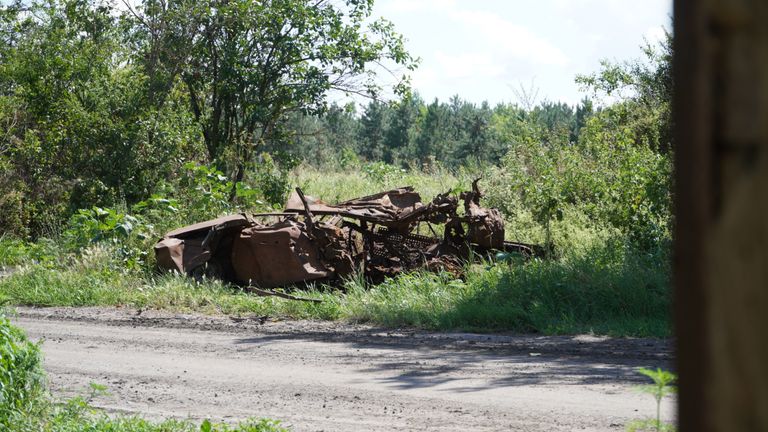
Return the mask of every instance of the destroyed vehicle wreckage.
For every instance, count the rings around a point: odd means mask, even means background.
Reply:
[[[400,188],[332,205],[304,195],[299,188],[291,195],[282,213],[242,214],[227,216],[170,231],[154,247],[159,268],[188,274],[197,277],[213,277],[247,286],[270,288],[310,282],[335,283],[357,272],[362,272],[367,280],[375,283],[401,272],[422,268],[434,271],[447,271],[458,275],[463,267],[462,263],[474,254],[485,254],[496,251],[517,252],[527,257],[538,253],[537,246],[505,241],[503,220],[498,210],[480,207],[479,201],[482,195],[475,180],[470,191],[462,192],[458,198],[447,193],[439,195],[430,203],[424,204],[412,187]],[[442,225],[443,233],[440,237],[435,230],[435,225]],[[463,201],[464,213],[459,215],[459,200]]]

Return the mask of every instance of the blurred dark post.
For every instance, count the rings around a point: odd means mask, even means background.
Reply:
[[[768,2],[761,0],[676,0],[674,8],[674,65],[675,91],[674,104],[676,233],[674,266],[675,308],[680,386],[679,423],[682,432],[727,431],[768,431]]]

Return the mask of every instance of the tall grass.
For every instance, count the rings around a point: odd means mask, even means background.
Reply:
[[[644,336],[665,337],[670,335],[668,282],[665,270],[656,268],[632,255],[625,255],[623,262],[606,262],[602,260],[606,251],[596,251],[580,260],[567,263],[543,260],[495,264],[475,265],[468,271],[466,280],[455,280],[448,276],[425,273],[405,275],[369,289],[355,284],[348,295],[345,316],[350,319],[392,326],[409,325],[433,329],[455,329],[477,331],[509,331],[529,333],[556,334],[590,333],[619,336]]]
[[[11,325],[8,319],[3,316],[0,310],[0,430],[6,430],[12,427],[22,419],[36,415],[40,407],[39,400],[42,396],[44,385],[42,372],[40,366],[40,351],[38,345],[31,343],[26,337],[21,330]]]
[[[321,198],[327,202],[335,203],[403,186],[413,186],[421,195],[423,201],[427,202],[440,193],[467,188],[473,179],[469,173],[465,171],[454,172],[441,168],[436,168],[428,173],[400,169],[386,165],[370,164],[366,167],[352,167],[347,171],[330,171],[306,165],[302,165],[293,171],[290,178],[293,187],[300,186],[305,194]]]
[[[345,293],[322,287],[295,290],[298,296],[323,300],[319,303],[291,301],[273,297],[258,297],[217,281],[196,282],[188,277],[170,274],[155,276],[115,273],[104,267],[86,266],[69,269],[54,269],[37,266],[22,267],[18,272],[0,281],[0,297],[7,304],[46,306],[99,306],[117,305],[209,314],[276,316],[302,319],[343,320],[395,327],[406,326],[437,330],[457,330],[535,332],[544,334],[591,333],[625,336],[669,336],[667,269],[654,267],[652,260],[617,250],[594,250],[581,258],[569,260],[541,260],[475,264],[467,269],[466,280],[454,279],[450,275],[421,272],[402,275],[376,286],[366,286],[361,279],[350,280],[344,285]],[[620,260],[612,254],[623,254]]]
[[[323,300],[319,303],[297,302],[271,297],[257,297],[215,280],[197,283],[189,278],[171,274],[159,275],[152,271],[152,258],[141,255],[150,250],[155,237],[115,239],[74,249],[59,246],[60,242],[44,241],[29,243],[0,237],[0,265],[18,265],[14,274],[0,279],[0,302],[19,305],[62,306],[125,305],[136,307],[235,315],[253,314],[331,320],[347,320],[390,326],[413,326],[427,329],[534,332],[550,334],[591,332],[601,334],[643,336],[669,336],[669,250],[663,243],[653,249],[641,249],[619,228],[592,218],[582,206],[566,204],[559,206],[558,215],[545,225],[513,196],[507,198],[506,228],[508,240],[552,244],[554,252],[548,259],[469,265],[464,280],[423,272],[404,274],[376,286],[366,286],[360,278],[348,281],[340,292],[324,286],[297,289],[297,295]],[[292,181],[308,193],[332,203],[398,186],[413,184],[426,202],[438,193],[468,187],[474,175],[466,171],[404,172],[392,167],[371,171],[329,172],[302,166],[293,172]],[[490,202],[504,201],[503,190],[489,188]]]

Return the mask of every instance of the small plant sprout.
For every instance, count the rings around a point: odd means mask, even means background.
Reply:
[[[633,421],[627,426],[627,430],[631,432],[650,430],[654,430],[658,432],[665,431],[675,431],[674,424],[662,423],[661,418],[661,403],[664,397],[676,392],[676,388],[674,384],[677,378],[675,374],[657,367],[655,370],[647,368],[640,368],[637,372],[648,377],[653,381],[653,384],[642,385],[638,387],[639,391],[653,396],[656,402],[656,420],[645,420]]]
[[[97,397],[102,396],[109,396],[110,394],[106,385],[97,383],[92,381],[89,385],[89,394],[87,399],[89,403]]]

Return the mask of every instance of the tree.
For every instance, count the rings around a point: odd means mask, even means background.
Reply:
[[[672,68],[672,35],[666,31],[664,40],[655,45],[648,42],[642,47],[645,58],[621,63],[613,63],[606,60],[601,62],[602,67],[600,71],[594,74],[577,76],[576,82],[593,91],[596,97],[603,96],[617,100],[604,115],[613,117],[615,125],[629,125],[633,132],[635,142],[649,147],[661,153],[668,153],[673,147],[672,141],[671,100],[673,91]]]
[[[51,0],[43,2],[19,2],[0,8],[0,131],[0,167],[4,169],[0,179],[0,195],[13,198],[12,206],[27,229],[8,229],[21,235],[41,233],[67,216],[73,210],[94,205],[112,205],[119,201],[135,202],[149,195],[157,184],[170,176],[182,157],[182,151],[197,144],[186,108],[178,106],[178,88],[171,88],[162,103],[150,103],[147,97],[148,77],[132,62],[126,36],[130,36],[129,26],[109,4],[91,0]],[[0,230],[11,225],[0,220]]]
[[[388,163],[395,163],[410,146],[412,139],[416,132],[414,127],[420,112],[420,107],[424,105],[421,99],[417,94],[412,95],[408,95],[401,100],[394,104],[385,137],[385,142],[383,160]]]
[[[571,142],[575,143],[578,142],[579,135],[582,128],[586,127],[587,120],[593,113],[593,105],[592,101],[588,97],[584,97],[580,103],[576,108],[575,117],[575,122],[573,130],[570,137]]]
[[[491,118],[492,112],[487,102],[483,102],[480,108],[473,107],[472,112],[464,119],[467,135],[467,140],[457,150],[459,155],[458,162],[462,163],[469,159],[477,161],[485,161],[494,160],[494,156],[501,156],[499,155],[491,155],[491,136],[489,128],[489,123]]]
[[[575,119],[573,109],[565,103],[559,102],[555,103],[548,101],[543,101],[530,112],[532,119],[540,125],[545,132],[545,137],[547,142],[561,141],[568,142],[575,128]]]
[[[359,131],[359,154],[368,160],[373,161],[382,160],[384,153],[384,139],[388,117],[388,106],[379,101],[373,99],[365,108],[362,116],[360,120],[361,125]]]
[[[437,158],[438,155],[443,156],[447,155],[445,146],[449,144],[449,113],[446,106],[439,103],[436,98],[432,103],[427,106],[422,126],[415,141],[415,148],[412,156],[418,160],[423,165],[428,163],[430,158]]]
[[[350,102],[343,107],[333,102],[324,116],[310,116],[299,113],[291,114],[285,127],[291,134],[291,143],[290,153],[315,165],[324,165],[331,162],[339,162],[344,154],[354,154],[358,145],[358,138],[360,121],[356,117],[355,104]],[[265,146],[263,150],[278,154],[287,150],[280,147],[283,143],[272,141]]]
[[[356,138],[358,134],[358,122],[355,117],[356,111],[355,103],[349,103],[342,107],[334,103],[322,118],[325,125],[324,131],[328,142],[329,150],[339,155],[344,150],[354,150],[356,143]]]
[[[341,2],[320,0],[147,0],[141,9],[133,12],[140,29],[142,62],[147,71],[165,70],[166,74],[153,73],[166,81],[153,88],[169,88],[167,82],[179,77],[186,86],[191,110],[200,126],[210,160],[234,171],[235,182],[242,180],[245,166],[259,144],[270,139],[281,119],[288,113],[298,111],[309,114],[318,114],[327,110],[326,96],[331,89],[375,97],[381,89],[374,78],[377,71],[385,65],[412,70],[417,63],[405,50],[402,38],[386,20],[380,19],[365,25],[372,12],[373,0],[348,0]],[[401,93],[406,90],[407,76],[401,75],[395,90]]]

